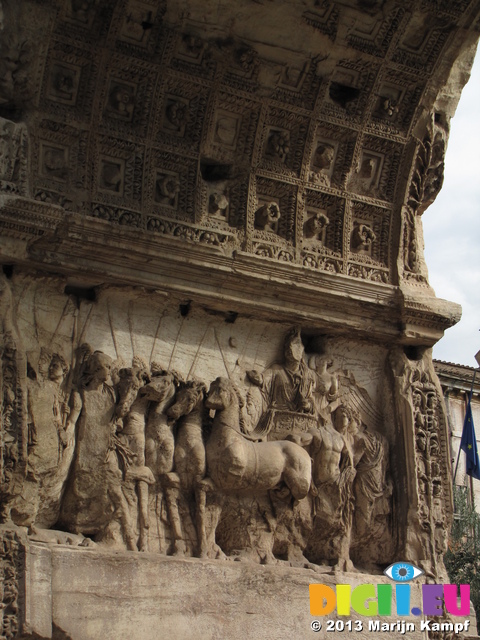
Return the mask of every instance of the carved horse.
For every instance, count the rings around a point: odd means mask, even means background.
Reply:
[[[206,393],[206,384],[194,379],[182,384],[176,394],[175,401],[166,412],[168,416],[176,421],[176,438],[174,454],[175,473],[171,474],[172,480],[176,477],[183,494],[190,502],[193,498],[196,506],[198,502],[198,492],[201,480],[205,477],[206,469],[206,455],[203,437],[203,426],[206,410],[204,404]],[[174,552],[179,553],[185,551],[184,536],[181,529],[173,528],[174,542]],[[196,521],[197,539],[200,544],[201,529],[199,521],[198,507],[196,507],[195,519]]]
[[[289,441],[253,442],[241,433],[240,422],[240,410],[243,402],[233,384],[228,378],[218,377],[211,385],[205,402],[205,406],[216,411],[211,433],[206,445],[208,477],[213,481],[215,488],[225,492],[267,492],[285,485],[295,500],[299,500],[307,496],[311,482],[311,460],[309,455],[301,446]],[[209,489],[207,479],[204,483],[203,500],[201,506],[202,518],[205,510],[205,492]],[[205,525],[202,527],[202,542],[206,539]]]

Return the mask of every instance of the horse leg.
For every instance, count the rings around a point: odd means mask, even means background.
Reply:
[[[148,507],[149,487],[148,483],[139,480],[137,486],[138,493],[139,515],[140,532],[139,547],[139,551],[148,552],[148,540],[149,520]]]
[[[224,497],[209,478],[205,478],[197,483],[195,490],[196,495],[197,513],[196,523],[197,527],[198,547],[197,551],[198,557],[204,558],[208,557],[218,559],[225,559],[226,557],[223,551],[215,542],[215,532],[222,512]],[[207,494],[213,491],[214,501],[207,509]]]
[[[290,447],[294,446],[298,448],[298,452],[289,452],[284,458],[284,466],[282,478],[289,489],[292,495],[295,500],[300,500],[306,497],[310,489],[312,481],[311,468],[311,462],[307,453],[297,445],[291,444]]]
[[[185,555],[186,549],[186,545],[183,537],[181,521],[178,507],[179,485],[179,479],[177,474],[171,473],[165,475],[165,484],[168,484],[165,489],[165,493],[167,509],[173,540],[173,551],[172,555]]]
[[[195,489],[196,509],[196,518],[197,540],[198,544],[197,549],[197,555],[199,558],[203,558],[207,557],[207,541],[205,517],[206,515],[206,502],[207,492],[213,488],[213,484],[208,479],[204,479],[196,483]]]

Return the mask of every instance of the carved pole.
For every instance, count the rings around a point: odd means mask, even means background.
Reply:
[[[473,392],[477,370],[475,368],[468,400],[467,403],[467,411],[468,409],[468,403],[470,403],[473,395]],[[453,486],[455,486],[455,482],[458,468],[460,454],[461,450],[459,446],[454,474],[453,481]]]
[[[65,401],[63,409],[62,423],[63,429],[65,429],[69,413],[68,406],[69,408],[70,398],[73,388],[73,387],[75,356],[75,347],[77,340],[79,307],[80,303],[77,297],[75,303],[73,320],[72,341],[71,346],[72,346],[70,367],[69,370],[67,380],[65,387]]]

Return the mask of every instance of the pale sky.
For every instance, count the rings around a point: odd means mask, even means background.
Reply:
[[[480,349],[480,50],[474,64],[471,77],[464,89],[455,115],[451,122],[451,129],[445,163],[445,178],[443,187],[436,200],[423,215],[425,243],[425,256],[429,272],[429,281],[438,297],[460,303],[463,309],[462,319],[457,325],[446,331],[445,335],[434,348],[433,357],[440,360],[477,367],[474,356]]]

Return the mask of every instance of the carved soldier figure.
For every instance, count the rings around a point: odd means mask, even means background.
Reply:
[[[28,379],[28,420],[29,442],[28,477],[37,484],[35,513],[33,519],[34,523],[46,527],[52,526],[58,518],[62,486],[67,476],[73,453],[74,444],[63,428],[68,408],[65,402],[63,384],[69,368],[65,360],[60,354],[49,354],[44,351],[40,356],[38,376]],[[45,367],[47,372],[41,370]]]
[[[120,522],[122,537],[128,549],[137,549],[127,502],[122,490],[122,473],[117,455],[114,417],[116,402],[116,396],[110,378],[112,359],[100,351],[95,351],[86,362],[80,391],[73,394],[72,408],[67,426],[67,430],[77,423],[77,439],[73,475],[65,496],[62,507],[62,524],[70,531],[87,535],[105,535],[109,524],[115,519]]]

